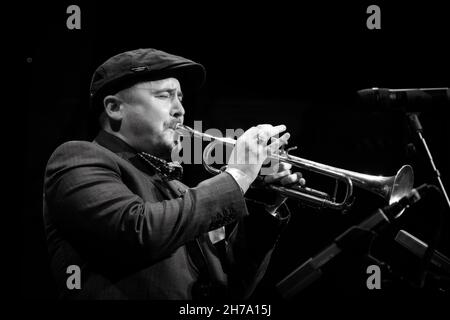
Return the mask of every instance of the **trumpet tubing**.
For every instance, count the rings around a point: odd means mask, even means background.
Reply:
[[[390,204],[395,203],[410,192],[413,188],[414,176],[413,170],[411,166],[407,165],[402,166],[394,176],[387,177],[365,174],[338,168],[291,155],[286,150],[280,150],[280,153],[271,153],[267,157],[278,161],[290,164],[301,169],[306,170],[330,177],[336,179],[336,185],[334,193],[332,196],[325,192],[296,185],[288,187],[274,184],[266,185],[265,187],[272,189],[286,197],[306,202],[315,207],[325,207],[340,210],[344,209],[351,205],[351,199],[354,186],[369,191],[382,197]],[[182,134],[203,139],[207,139],[212,141],[205,147],[203,154],[203,164],[206,170],[212,174],[217,174],[221,172],[208,164],[211,153],[217,143],[234,146],[236,144],[236,140],[230,138],[218,137],[203,133],[181,124],[177,124],[176,130]],[[336,200],[338,180],[342,182],[346,185],[344,198],[340,201]]]

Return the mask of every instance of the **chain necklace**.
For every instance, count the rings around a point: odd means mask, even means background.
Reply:
[[[179,162],[169,162],[163,159],[157,157],[145,152],[141,152],[137,154],[142,159],[159,173],[160,175],[168,180],[174,180],[172,179],[180,180],[182,179],[183,169]]]

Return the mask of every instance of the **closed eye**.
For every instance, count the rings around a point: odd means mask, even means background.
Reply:
[[[169,91],[164,91],[160,92],[155,95],[156,97],[166,99],[171,98],[172,100],[175,96],[175,91],[171,91],[171,90]],[[181,102],[183,99],[183,95],[181,92],[177,94],[178,100]]]
[[[156,97],[161,98],[170,98],[171,96],[172,95],[168,92],[161,92],[163,93],[158,93],[156,96]]]

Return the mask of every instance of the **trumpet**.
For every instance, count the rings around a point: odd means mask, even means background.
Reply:
[[[395,203],[405,196],[409,194],[413,187],[414,179],[414,175],[412,167],[408,165],[403,165],[394,176],[385,177],[365,174],[338,168],[316,162],[288,154],[297,147],[292,147],[286,150],[282,148],[276,153],[269,153],[268,158],[284,163],[288,163],[295,167],[317,173],[335,179],[335,185],[333,194],[309,188],[296,184],[292,186],[284,186],[272,184],[264,185],[267,187],[288,198],[294,199],[305,202],[313,207],[322,208],[329,208],[339,210],[344,210],[351,206],[354,186],[371,192],[380,196],[390,204]],[[222,171],[211,166],[209,160],[212,152],[218,143],[230,146],[235,146],[236,140],[226,137],[218,137],[195,130],[185,125],[178,123],[174,129],[181,135],[195,137],[211,141],[205,148],[203,152],[203,164],[206,170],[212,174],[220,174]],[[345,192],[341,201],[337,199],[339,181],[345,185]]]

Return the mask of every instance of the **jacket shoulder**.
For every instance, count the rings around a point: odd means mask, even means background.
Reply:
[[[108,168],[118,172],[119,168],[117,162],[120,157],[111,151],[101,146],[94,142],[84,141],[70,141],[64,143],[57,147],[48,160],[46,168],[46,177],[60,171],[78,167],[89,166],[99,166]]]
[[[86,141],[69,141],[64,143],[57,147],[50,157],[49,162],[59,159],[71,158],[76,159],[83,157],[95,156],[98,157],[112,157],[117,156],[113,152],[105,148],[94,142]]]

